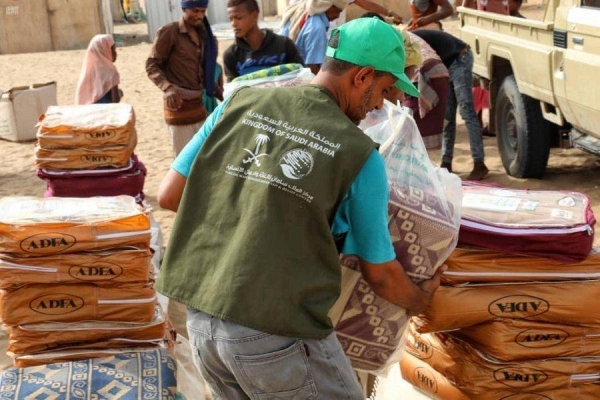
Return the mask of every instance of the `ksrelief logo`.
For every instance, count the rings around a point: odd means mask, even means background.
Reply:
[[[544,371],[533,369],[522,369],[518,367],[509,367],[505,368],[499,369],[494,372],[494,377],[496,381],[504,385],[515,388],[529,388],[540,384],[544,382],[548,379],[548,375]]]
[[[548,331],[537,331],[533,329],[521,331],[517,336],[515,342],[522,347],[535,348],[544,348],[556,346],[562,344],[570,336],[566,331],[559,329],[555,329]]]
[[[284,175],[290,179],[299,180],[311,173],[314,165],[314,160],[311,154],[307,151],[303,149],[295,149],[287,152],[283,155],[280,161],[280,166]]]
[[[59,233],[46,233],[31,236],[21,241],[20,246],[23,251],[36,254],[50,254],[63,252],[76,244],[76,238],[71,235]]]
[[[73,266],[69,269],[69,275],[76,279],[86,281],[102,281],[114,279],[122,275],[124,271],[122,267],[115,264],[104,262],[97,262],[93,263],[90,263]]]
[[[48,315],[63,315],[75,312],[84,306],[84,300],[80,297],[68,294],[52,294],[43,296],[31,301],[29,304],[30,309],[38,313]]]
[[[418,358],[423,360],[431,358],[433,355],[433,348],[429,340],[425,338],[417,338],[413,335],[409,335],[409,343],[410,345],[406,347],[407,352]]]
[[[537,297],[524,295],[514,295],[500,298],[491,303],[488,307],[489,314],[502,318],[523,319],[532,317],[543,314],[550,309],[550,304],[545,300]]]
[[[414,370],[413,375],[414,381],[418,387],[430,393],[438,393],[438,386],[437,382],[432,373],[423,367],[419,367]]]
[[[86,139],[92,140],[96,140],[100,139],[107,140],[114,138],[116,135],[116,131],[112,130],[108,130],[110,131],[93,132],[89,132],[85,134]]]

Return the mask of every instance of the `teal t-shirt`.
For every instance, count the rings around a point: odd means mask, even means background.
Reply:
[[[338,209],[332,227],[332,235],[346,234],[344,245],[342,249],[342,254],[354,254],[366,261],[374,264],[387,262],[394,259],[395,255],[387,226],[388,222],[387,208],[389,199],[389,190],[383,158],[377,151],[373,151],[363,166]],[[210,114],[199,131],[185,147],[174,161],[171,168],[187,178],[193,163],[203,144],[221,117],[228,100],[225,100]]]

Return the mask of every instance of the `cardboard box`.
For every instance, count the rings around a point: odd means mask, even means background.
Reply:
[[[15,87],[6,92],[0,93],[0,139],[21,142],[35,140],[37,130],[36,125],[41,114],[45,113],[48,106],[57,104],[56,86],[56,82],[48,82],[50,83],[34,84],[29,87]]]

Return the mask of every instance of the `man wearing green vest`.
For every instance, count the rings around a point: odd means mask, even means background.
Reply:
[[[384,163],[373,142],[356,126],[371,110],[382,107],[384,96],[395,87],[417,97],[419,93],[404,74],[405,57],[401,35],[389,25],[376,19],[357,19],[333,31],[322,68],[310,85],[291,88],[241,88],[219,106],[175,161],[159,187],[158,199],[160,206],[178,212],[157,284],[157,291],[188,306],[188,330],[196,362],[216,399],[364,399],[361,389],[335,335],[328,313],[339,295],[341,274],[337,251],[359,256],[363,276],[378,295],[414,313],[424,310],[444,268],[432,279],[418,286],[409,280],[395,257],[387,227],[388,189]]]

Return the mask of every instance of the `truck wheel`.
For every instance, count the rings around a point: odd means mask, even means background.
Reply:
[[[496,110],[497,143],[504,168],[509,175],[519,178],[541,178],[545,171],[549,155],[551,138],[550,125],[542,116],[539,102],[530,97],[520,93],[514,76],[510,75],[504,79],[496,98],[495,106]]]

